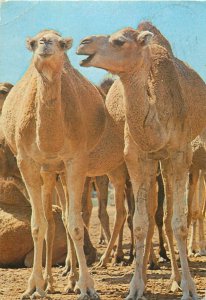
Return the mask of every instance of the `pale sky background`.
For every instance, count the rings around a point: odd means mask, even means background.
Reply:
[[[78,69],[91,81],[98,84],[106,72],[93,68],[83,68],[78,65],[81,57],[74,54],[78,44],[83,37],[93,34],[109,34],[127,26],[136,28],[139,23],[144,20],[151,21],[165,36],[170,42],[176,56],[189,64],[206,80],[206,2],[168,1],[161,2],[149,1],[138,2],[136,1],[111,1],[107,2],[99,1],[75,1],[71,2],[67,1],[8,1],[1,4],[0,11],[1,15],[0,22],[0,82],[7,81],[15,84],[22,76],[29,64],[32,54],[25,48],[25,40],[27,36],[32,36],[44,29],[54,29],[59,31],[64,36],[72,36],[74,40],[73,47],[68,53],[73,66]]]

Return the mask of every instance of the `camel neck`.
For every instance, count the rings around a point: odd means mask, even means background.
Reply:
[[[56,154],[62,148],[64,140],[63,135],[63,120],[61,98],[61,75],[56,75],[52,81],[48,81],[48,80],[41,76],[38,77],[37,88],[37,99],[38,97],[37,106],[37,127],[38,146],[41,151],[48,153],[52,155]]]
[[[124,99],[126,115],[126,120],[130,134],[137,145],[144,151],[150,152],[157,151],[162,148],[165,144],[166,140],[166,133],[159,120],[157,110],[156,111],[155,99],[151,99],[155,101],[152,101],[149,99],[147,91],[149,73],[150,71],[150,63],[146,64],[143,64],[137,68],[133,68],[132,71],[122,75],[120,78],[122,82],[124,89]]]

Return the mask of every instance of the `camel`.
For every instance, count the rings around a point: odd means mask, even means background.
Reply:
[[[176,238],[180,257],[182,271],[181,287],[183,295],[182,300],[198,299],[196,287],[189,270],[186,247],[187,231],[186,205],[184,200],[186,192],[187,176],[192,159],[191,142],[203,129],[206,125],[205,115],[206,111],[206,86],[200,76],[187,65],[174,56],[170,47],[165,47],[160,32],[151,24],[146,22],[139,25],[137,30],[130,28],[126,28],[110,35],[95,35],[84,38],[77,49],[77,54],[88,56],[80,64],[85,67],[91,66],[104,69],[120,77],[111,88],[106,101],[112,96],[112,90],[123,89],[123,95],[126,119],[125,124],[125,147],[124,151],[125,159],[131,179],[135,198],[134,233],[136,241],[136,258],[135,271],[131,281],[129,294],[126,300],[141,299],[145,290],[146,278],[146,269],[154,226],[153,196],[158,162],[160,160],[166,197],[166,213],[165,226],[169,243],[172,266],[172,282],[180,282],[180,276],[177,268],[174,264],[175,259],[172,252],[172,228]],[[146,239],[146,247],[143,246]]]
[[[111,236],[109,225],[109,217],[107,211],[108,193],[108,189],[109,179],[105,174],[104,176],[98,176],[92,179],[91,178],[87,178],[85,185],[82,201],[83,219],[86,226],[88,229],[92,211],[91,195],[90,197],[92,183],[97,191],[98,199],[98,214],[101,226],[100,235],[100,244],[105,243],[105,235],[108,243],[109,243]],[[134,208],[133,201],[133,194],[131,184],[129,178],[127,178],[125,186],[125,194],[127,202],[128,208],[127,222],[131,233],[131,238],[130,257],[129,262],[132,262],[133,258],[133,230],[132,221]],[[98,87],[96,86],[101,93],[105,101],[106,95],[109,91],[111,87],[114,82],[115,78],[111,77],[105,77]],[[115,254],[115,261],[120,263],[123,259],[124,255],[122,248],[123,231],[124,225],[123,225],[120,232],[119,236],[118,245]],[[106,249],[105,257],[104,261],[100,261],[100,266],[105,266],[109,258],[109,253]]]
[[[117,125],[124,122],[120,117],[116,123],[105,106],[99,91],[78,72],[71,65],[66,52],[72,46],[72,38],[63,38],[57,31],[49,30],[44,30],[34,37],[27,40],[27,48],[33,52],[33,58],[27,71],[8,96],[3,107],[2,113],[1,124],[6,141],[16,156],[18,166],[27,189],[32,207],[31,227],[34,244],[34,260],[33,269],[29,279],[27,289],[21,299],[32,297],[44,297],[47,291],[53,292],[53,282],[51,266],[52,250],[54,231],[54,223],[51,211],[52,193],[55,184],[56,174],[60,174],[66,196],[66,206],[63,212],[63,217],[67,225],[67,231],[72,256],[75,248],[79,266],[79,277],[75,270],[76,266],[75,257],[71,257],[72,264],[68,281],[68,286],[80,291],[79,299],[100,299],[94,288],[94,283],[87,269],[83,246],[83,222],[81,214],[81,197],[86,176],[92,177],[107,174],[115,188],[115,195],[117,210],[115,228],[108,246],[108,252],[112,250],[114,242],[126,216],[126,211],[124,205],[124,188],[127,171],[124,161],[123,152],[123,126],[119,129]],[[46,241],[46,264],[44,277],[42,270],[42,250],[44,237]]]
[[[0,265],[6,267],[10,266],[11,267],[24,266],[31,267],[33,263],[33,246],[30,228],[31,207],[29,201],[28,195],[23,182],[14,156],[7,144],[1,130],[0,131],[0,209],[1,219],[0,238],[0,249],[1,254],[0,261]],[[61,221],[61,210],[57,207],[53,206],[53,211],[56,227],[55,241],[53,251],[52,265],[61,264],[64,262],[66,253],[66,241],[65,230]],[[9,83],[0,83],[0,94],[2,107],[5,99],[13,85]],[[44,252],[43,262],[45,265],[45,254]]]
[[[105,243],[104,231],[108,242],[109,242],[111,236],[109,226],[109,219],[107,211],[108,183],[108,178],[105,174],[105,176],[99,176],[91,180],[91,178],[87,178],[85,185],[82,201],[83,217],[84,223],[88,229],[92,211],[92,206],[90,194],[91,190],[91,183],[95,183],[94,184],[98,193],[98,206],[99,204],[98,214],[100,221],[101,226],[100,243]],[[159,236],[159,250],[160,260],[162,259],[168,261],[168,259],[164,245],[163,234],[162,227],[163,229],[163,213],[164,191],[163,183],[161,173],[157,173],[157,177],[158,191],[157,210],[155,206],[154,208],[156,212],[155,217],[156,224],[158,228]],[[125,187],[125,194],[127,202],[128,208],[128,212],[127,221],[131,234],[131,243],[129,259],[127,263],[131,263],[133,260],[133,250],[134,246],[133,229],[133,222],[132,222],[134,211],[134,200],[132,188],[131,183],[128,176]],[[116,78],[110,76],[105,78],[100,84],[100,86],[96,86],[101,92],[104,100]],[[117,248],[115,254],[115,263],[119,263],[123,261],[124,255],[122,242],[123,236],[123,230],[124,226],[122,226],[119,237]],[[150,269],[160,269],[158,264],[153,249],[151,249],[150,262]],[[104,261],[100,261],[99,266],[105,266],[109,258],[109,254],[106,249],[105,257]],[[66,266],[63,275],[67,274],[69,267],[69,258],[67,258]],[[124,114],[120,117],[124,118]]]
[[[198,219],[199,227],[199,248],[200,246],[199,252],[195,255],[206,255],[206,244],[204,236],[204,219],[206,206],[205,189],[205,181],[206,161],[205,162],[206,154],[205,144],[206,140],[206,132],[205,130],[192,142],[192,146],[193,154],[192,163],[189,172],[189,176],[188,199],[188,228],[192,221],[192,229],[191,236],[188,248],[188,255],[193,256],[196,249],[197,251],[196,238],[196,224]]]

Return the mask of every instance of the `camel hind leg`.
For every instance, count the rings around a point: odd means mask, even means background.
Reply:
[[[155,215],[155,219],[158,230],[159,238],[159,252],[160,258],[165,259],[163,260],[169,261],[164,244],[163,232],[163,228],[164,210],[164,201],[165,199],[164,186],[161,172],[157,177],[158,187],[158,205],[157,210]]]
[[[115,170],[109,173],[108,175],[110,179],[113,184],[115,191],[115,201],[116,207],[115,222],[113,231],[109,243],[105,252],[101,258],[99,263],[98,266],[106,266],[107,263],[115,242],[119,234],[126,217],[126,211],[124,201],[124,191],[126,176],[126,168],[124,164],[120,166]]]
[[[103,231],[103,233],[106,237],[108,243],[110,241],[111,235],[109,225],[109,216],[107,212],[108,196],[108,190],[109,180],[107,176],[105,175],[103,176],[97,176],[95,182],[95,186],[97,191],[98,197],[98,215],[101,225],[101,231]]]

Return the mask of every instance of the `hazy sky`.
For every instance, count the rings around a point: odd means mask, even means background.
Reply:
[[[25,48],[25,40],[27,36],[32,36],[44,29],[56,29],[64,36],[72,36],[74,40],[73,48],[68,52],[72,64],[82,72],[87,77],[95,83],[99,83],[105,72],[94,68],[83,68],[79,66],[80,57],[74,53],[80,40],[87,35],[96,34],[109,34],[127,26],[136,28],[139,23],[144,20],[150,20],[164,34],[171,44],[174,52],[177,57],[185,61],[190,65],[206,80],[206,2],[187,2],[183,1],[175,2],[161,2],[147,1],[143,2],[129,1],[112,1],[108,2],[98,1],[75,1],[71,2],[67,1],[9,1],[1,4],[0,35],[0,81],[7,81],[14,84],[19,80],[29,64],[32,54]]]

